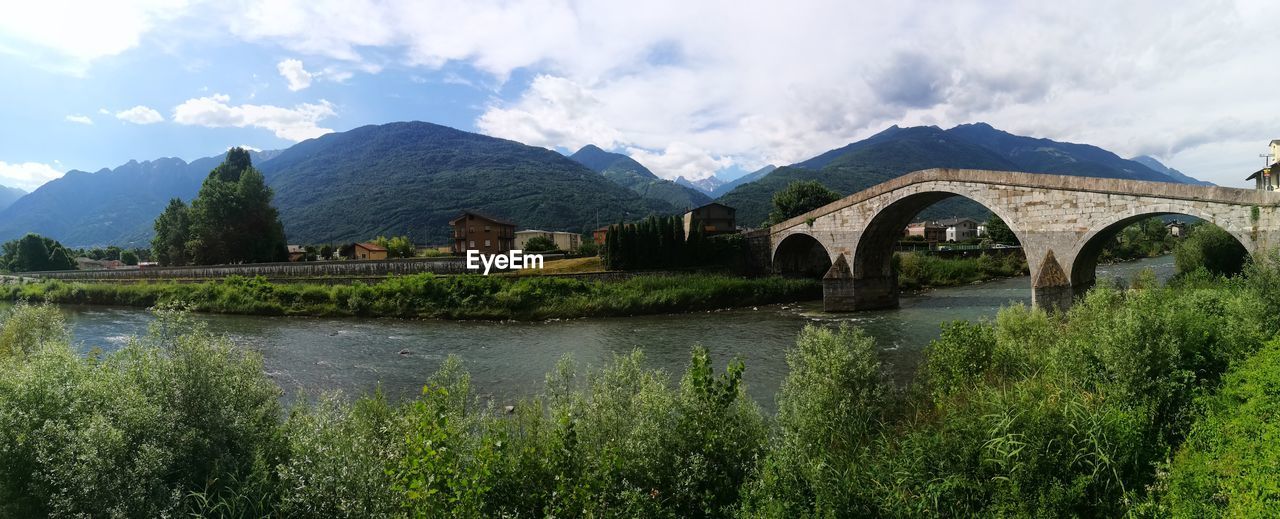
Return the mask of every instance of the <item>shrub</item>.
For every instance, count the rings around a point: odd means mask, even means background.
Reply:
[[[1221,391],[1202,400],[1204,415],[1195,425],[1173,461],[1160,487],[1168,492],[1159,500],[1161,512],[1177,517],[1260,517],[1273,514],[1280,499],[1280,449],[1273,440],[1280,435],[1280,423],[1275,418],[1280,415],[1280,341],[1273,340],[1262,350],[1226,375]]]
[[[173,515],[190,503],[187,496],[197,492],[236,510],[264,512],[258,506],[272,501],[270,469],[280,458],[278,388],[264,375],[260,359],[196,327],[175,335],[167,333],[184,325],[164,312],[152,333],[103,358],[80,357],[60,334],[42,340],[24,360],[0,369],[0,460],[0,516],[79,515],[142,516]],[[5,323],[6,328],[32,322],[22,314],[40,314],[48,309],[24,308]]]
[[[1247,252],[1237,239],[1226,231],[1212,224],[1202,223],[1191,228],[1187,236],[1174,249],[1175,266],[1180,273],[1188,273],[1202,268],[1215,275],[1234,275],[1241,272],[1247,258]]]

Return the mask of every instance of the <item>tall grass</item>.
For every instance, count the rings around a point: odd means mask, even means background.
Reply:
[[[906,290],[930,287],[940,287],[964,285],[999,278],[1020,276],[1028,274],[1028,267],[1024,256],[1019,253],[995,255],[985,254],[975,257],[943,258],[935,255],[907,252],[895,254],[894,266],[897,272],[899,287]]]
[[[123,284],[68,283],[54,280],[31,284],[0,286],[0,298],[62,304],[82,304],[148,307],[159,304],[183,304],[200,312],[263,315],[376,316],[460,319],[516,319],[523,320],[664,313],[712,309],[813,299],[821,296],[820,284],[813,280],[770,278],[749,279],[718,275],[639,276],[611,282],[551,277],[502,278],[473,275],[447,276],[421,274],[390,278],[374,284],[331,285],[270,283],[262,278],[233,277],[221,281],[192,284],[166,283]]]
[[[0,445],[0,515],[388,517],[553,517],[1111,516],[1181,510],[1218,512],[1256,508],[1224,508],[1219,496],[1256,496],[1259,489],[1231,481],[1234,466],[1252,467],[1258,484],[1273,484],[1264,465],[1219,465],[1215,460],[1244,460],[1266,446],[1234,432],[1236,424],[1263,428],[1277,397],[1268,388],[1249,385],[1274,364],[1274,352],[1255,353],[1278,332],[1274,320],[1258,318],[1257,309],[1280,306],[1279,271],[1257,264],[1242,278],[1189,277],[1176,286],[1094,290],[1064,315],[1011,306],[988,322],[950,324],[929,347],[915,382],[900,388],[886,379],[872,338],[853,328],[806,327],[787,356],[790,371],[778,396],[778,415],[769,418],[745,394],[740,361],[716,370],[704,349],[694,347],[688,367],[675,384],[671,374],[649,368],[638,350],[591,371],[563,359],[539,393],[504,413],[475,396],[461,360],[451,359],[425,383],[421,397],[394,405],[377,394],[353,399],[336,394],[283,411],[258,359],[192,324],[179,313],[164,310],[151,332],[117,353],[83,356],[74,354],[52,308],[18,305],[0,327]],[[1219,394],[1225,372],[1229,392]]]

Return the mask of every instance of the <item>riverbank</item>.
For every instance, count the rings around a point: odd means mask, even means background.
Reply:
[[[197,312],[250,315],[341,316],[502,320],[541,320],[558,318],[603,317],[686,312],[816,299],[822,295],[819,281],[781,278],[744,278],[709,274],[647,275],[611,282],[553,277],[490,277],[475,275],[445,276],[418,274],[393,277],[371,284],[335,285],[272,283],[259,278],[232,277],[225,280],[186,284],[168,282],[129,284],[63,282],[55,280],[19,285],[0,286],[0,299],[75,305],[100,305],[141,307],[182,304]]]
[[[78,355],[57,309],[20,306],[0,318],[0,417],[0,438],[9,462],[0,473],[0,516],[80,515],[104,512],[119,516],[204,515],[337,517],[610,515],[620,510],[647,517],[918,516],[944,512],[961,516],[1181,516],[1248,515],[1278,498],[1266,466],[1242,478],[1227,461],[1257,456],[1257,444],[1231,427],[1264,420],[1277,398],[1246,383],[1274,366],[1272,349],[1255,354],[1279,330],[1253,309],[1280,306],[1274,287],[1280,272],[1256,270],[1245,278],[1227,281],[1202,277],[1168,287],[1093,290],[1067,313],[1051,315],[1019,305],[1004,309],[994,320],[951,323],[929,347],[911,387],[903,391],[886,378],[883,353],[871,336],[849,327],[806,326],[788,349],[776,414],[764,412],[746,396],[743,374],[754,369],[751,339],[740,340],[748,360],[723,362],[697,346],[688,355],[678,384],[639,350],[592,369],[565,359],[547,374],[544,391],[507,409],[484,404],[460,359],[447,360],[412,401],[393,403],[380,392],[353,399],[333,397],[298,404],[287,414],[278,403],[279,393],[252,350],[194,324],[189,316],[161,311],[149,333],[114,352]]]
[[[1027,261],[1021,252],[1001,255],[983,254],[977,257],[947,258],[913,252],[895,253],[894,265],[898,275],[899,290],[916,290],[926,288],[935,288],[965,285],[998,279],[1028,275]]]

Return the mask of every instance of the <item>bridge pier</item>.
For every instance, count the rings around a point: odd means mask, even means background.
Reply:
[[[844,254],[840,254],[823,278],[823,304],[825,312],[846,312],[897,308],[899,304],[897,283],[895,276],[855,279]]]
[[[1061,265],[1055,257],[1054,251],[1049,249],[1034,275],[1032,286],[1032,306],[1049,311],[1065,311],[1071,307],[1075,294],[1075,290]]]

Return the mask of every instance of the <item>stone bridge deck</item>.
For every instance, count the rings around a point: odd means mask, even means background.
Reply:
[[[1145,217],[1178,214],[1201,218],[1230,232],[1251,254],[1280,245],[1280,193],[1223,187],[1030,173],[955,169],[929,169],[900,176],[769,228],[770,264],[775,271],[823,273],[827,289],[823,295],[828,309],[834,311],[883,308],[897,306],[897,284],[891,266],[893,247],[905,227],[920,211],[945,198],[961,195],[982,205],[1005,221],[1022,244],[1030,265],[1034,303],[1045,306],[1067,307],[1075,294],[1092,286],[1097,259],[1103,245],[1124,227]]]

